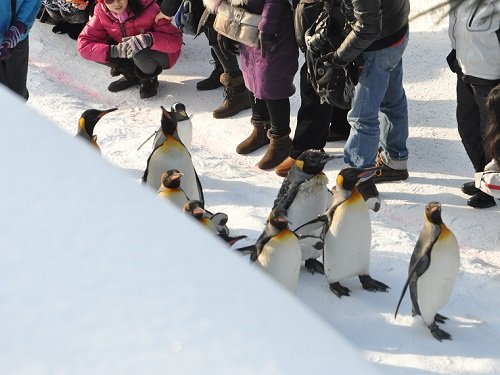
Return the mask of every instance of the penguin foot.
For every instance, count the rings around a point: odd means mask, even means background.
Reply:
[[[305,262],[305,268],[312,274],[316,273],[323,274],[324,276],[325,272],[324,269],[324,265],[319,261],[315,259],[307,259]]]
[[[330,284],[330,289],[336,296],[340,298],[343,296],[350,296],[350,294],[351,290],[346,287],[342,286],[339,282],[335,282]]]
[[[430,329],[432,335],[438,340],[440,341],[445,340],[452,340],[452,336],[448,333],[442,330],[438,327],[436,323],[434,323],[429,326],[429,330]]]
[[[372,278],[371,276],[367,275],[360,275],[359,278],[363,288],[366,290],[374,292],[379,291],[387,292],[390,287],[387,285],[383,283]]]
[[[449,319],[449,318],[440,314],[437,313],[434,318],[434,320],[435,322],[444,324],[447,322],[445,321]]]

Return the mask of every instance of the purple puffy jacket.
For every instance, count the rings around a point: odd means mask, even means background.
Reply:
[[[129,17],[125,22],[121,23],[113,17],[105,5],[100,2],[96,4],[93,17],[89,21],[78,37],[78,50],[81,56],[85,59],[101,63],[106,63],[110,39],[120,43],[123,37],[132,36],[143,33],[148,33],[152,35],[153,41],[151,49],[163,52],[168,54],[169,64],[169,69],[175,64],[180,54],[182,45],[182,33],[170,21],[162,20],[158,23],[155,23],[155,18],[160,9],[155,0],[140,0],[144,7],[142,13],[137,16],[131,12]]]

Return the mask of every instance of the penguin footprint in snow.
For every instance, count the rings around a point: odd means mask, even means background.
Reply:
[[[102,110],[92,109],[84,111],[80,117],[78,123],[78,127],[77,131],[76,136],[80,137],[86,140],[100,151],[100,149],[97,143],[97,137],[94,133],[94,129],[97,123],[102,117],[108,113],[115,111],[118,108],[113,108],[106,110]]]
[[[426,205],[424,226],[420,234],[410,260],[408,276],[399,299],[395,313],[396,318],[401,302],[409,286],[413,316],[420,315],[436,340],[451,339],[451,335],[438,327],[437,323],[444,323],[447,318],[437,312],[445,306],[449,299],[455,281],[459,271],[460,256],[458,243],[455,236],[442,221],[441,212],[441,205],[437,202],[431,202]]]
[[[214,214],[204,208],[202,203],[200,201],[192,200],[183,205],[183,212],[193,217],[211,232],[215,234],[231,246],[240,239],[246,238],[246,235],[234,236],[230,236],[229,229],[226,224],[228,220],[227,214],[218,212]]]

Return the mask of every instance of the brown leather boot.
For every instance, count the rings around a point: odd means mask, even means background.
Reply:
[[[283,136],[279,136],[273,135],[269,133],[268,135],[270,139],[270,144],[266,152],[262,158],[257,165],[260,169],[266,170],[274,168],[286,159],[291,149],[292,145],[292,141],[288,135]]]
[[[220,75],[220,81],[224,87],[224,100],[220,107],[213,111],[213,118],[220,119],[230,117],[235,115],[242,111],[251,107],[250,100],[247,89],[245,86],[242,74],[232,78],[227,72]]]
[[[276,174],[281,177],[287,177],[288,173],[295,163],[296,161],[297,160],[289,156],[283,162],[278,165],[275,169]]]
[[[267,135],[267,132],[270,128],[270,122],[266,121],[256,120],[252,118],[251,123],[253,126],[253,130],[251,134],[243,141],[236,147],[236,153],[243,155],[248,154],[255,151],[271,142]]]

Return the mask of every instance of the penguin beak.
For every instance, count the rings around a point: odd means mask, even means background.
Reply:
[[[360,173],[358,175],[359,178],[361,178],[372,175],[375,172],[379,170],[381,170],[382,167],[369,167],[371,168],[366,168],[362,169]]]
[[[204,210],[202,208],[198,207],[194,209],[193,208],[192,214],[193,212],[193,216],[198,216],[196,217],[200,216],[199,217],[203,216]]]
[[[99,119],[100,119],[105,115],[109,113],[117,110],[119,108],[112,108],[107,110],[101,111],[101,113],[96,117]]]
[[[328,161],[335,159],[336,157],[335,155],[327,154],[326,153],[322,160],[322,161],[325,165]]]
[[[183,176],[185,175],[181,172],[177,172],[179,173],[175,173],[172,175],[172,179],[175,180],[176,180],[182,177]]]
[[[281,222],[288,223],[293,225],[294,224],[290,222],[286,216],[280,216],[276,218],[277,223],[278,222]]]

